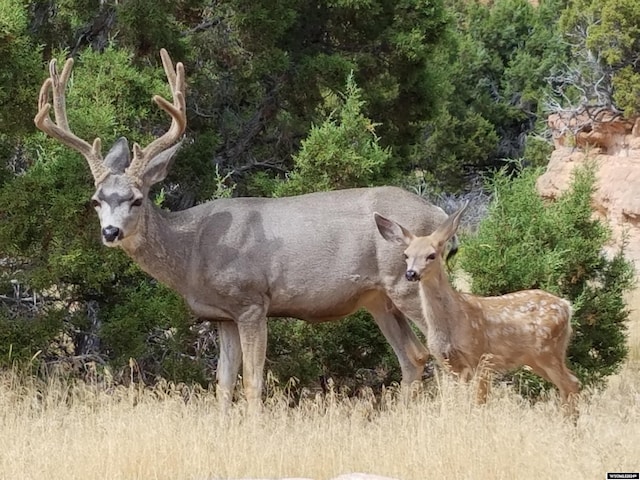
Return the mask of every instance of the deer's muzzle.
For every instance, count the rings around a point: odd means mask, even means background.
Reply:
[[[407,270],[405,276],[408,281],[413,281],[411,282],[419,281],[420,278],[418,274],[415,270]]]
[[[121,237],[121,231],[118,227],[112,226],[108,226],[102,229],[102,233],[103,237],[106,242],[113,242]]]

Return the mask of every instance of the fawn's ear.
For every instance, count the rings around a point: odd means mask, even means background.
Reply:
[[[468,200],[464,205],[455,212],[449,216],[447,220],[440,225],[431,235],[439,245],[443,246],[447,242],[455,235],[459,226],[462,215],[470,204]]]
[[[376,212],[375,211],[374,216],[378,230],[384,239],[392,243],[408,246],[415,237],[413,234],[399,224],[391,220],[384,217]]]

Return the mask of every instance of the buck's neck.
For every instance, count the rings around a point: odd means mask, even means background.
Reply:
[[[183,220],[187,220],[188,214],[165,214],[147,200],[143,205],[144,210],[139,221],[136,233],[123,241],[121,247],[145,272],[181,294],[187,283],[187,271],[190,258],[190,250],[188,246],[192,245],[193,229],[188,227]]]

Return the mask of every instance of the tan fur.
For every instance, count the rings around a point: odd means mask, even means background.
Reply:
[[[427,324],[429,350],[440,363],[464,380],[470,379],[480,366],[478,389],[478,402],[485,402],[489,386],[490,371],[505,371],[527,365],[538,375],[551,382],[559,389],[562,401],[572,415],[575,411],[575,397],[579,390],[579,383],[575,375],[566,367],[566,353],[571,334],[571,308],[569,302],[542,290],[527,290],[494,297],[482,297],[457,292],[449,282],[442,255],[446,242],[457,229],[464,206],[429,236],[415,236],[401,225],[378,215],[376,219],[380,231],[384,237],[397,243],[404,243],[408,277],[419,281],[419,289],[424,318]]]

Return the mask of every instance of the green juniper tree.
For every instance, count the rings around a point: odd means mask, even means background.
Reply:
[[[562,14],[560,27],[571,44],[575,60],[564,73],[564,82],[565,98],[576,103],[590,104],[617,108],[628,117],[640,114],[640,64],[639,60],[640,42],[640,5],[635,0],[578,0],[569,4]]]
[[[545,128],[546,116],[544,97],[549,90],[548,77],[567,62],[569,47],[556,26],[564,3],[559,0],[546,1],[535,7],[527,0],[498,0],[491,2],[448,0],[447,5],[454,16],[456,27],[449,36],[447,43],[437,50],[436,63],[441,69],[442,80],[446,93],[435,118],[427,120],[423,140],[416,145],[412,158],[416,165],[431,173],[437,182],[449,191],[458,191],[467,185],[468,177],[503,166],[506,159],[521,157],[531,137]]]
[[[293,157],[294,165],[286,180],[276,186],[275,196],[284,196],[350,187],[362,187],[380,184],[385,177],[382,173],[390,171],[391,157],[390,150],[379,145],[379,138],[375,133],[376,125],[362,113],[365,103],[362,99],[362,90],[356,85],[352,72],[347,79],[345,93],[335,110],[330,112],[328,118],[319,126],[312,126],[307,138],[302,141],[300,152]]]

